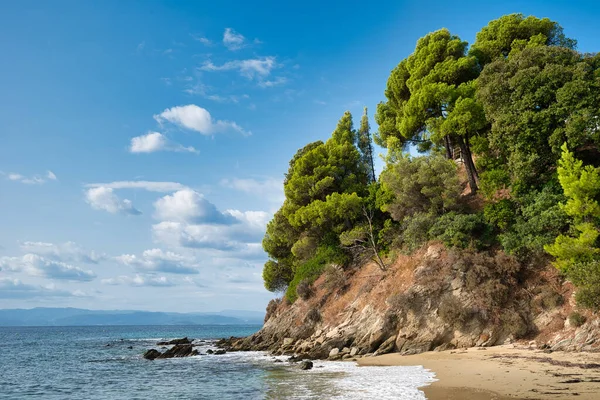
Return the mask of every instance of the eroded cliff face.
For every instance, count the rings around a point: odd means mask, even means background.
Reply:
[[[333,277],[326,272],[304,296],[291,305],[282,300],[270,303],[265,325],[259,332],[247,338],[229,340],[221,343],[232,350],[267,350],[276,354],[294,354],[299,358],[349,359],[371,354],[397,353],[412,354],[426,351],[481,346],[491,346],[520,340],[529,345],[558,350],[592,350],[600,346],[599,321],[592,319],[579,328],[571,327],[567,319],[573,308],[572,285],[561,281],[555,269],[549,265],[523,267],[513,259],[501,253],[491,256],[480,253],[449,251],[441,245],[434,244],[410,257],[402,256],[385,271],[381,271],[374,262]]]

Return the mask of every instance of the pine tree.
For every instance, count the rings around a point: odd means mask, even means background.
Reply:
[[[363,115],[361,120],[360,127],[358,133],[358,146],[361,151],[362,157],[362,161],[366,169],[369,183],[376,181],[375,168],[374,170],[373,148],[367,111],[367,107],[365,107]]]

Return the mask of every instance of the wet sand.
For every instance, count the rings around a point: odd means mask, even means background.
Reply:
[[[480,400],[533,399],[600,399],[600,353],[575,353],[555,352],[551,353],[509,345],[486,348],[476,348],[424,353],[416,355],[405,356],[394,354],[363,358],[358,360],[359,365],[372,366],[422,365],[435,373],[438,380],[431,385],[422,388],[429,400],[457,400],[461,399]]]

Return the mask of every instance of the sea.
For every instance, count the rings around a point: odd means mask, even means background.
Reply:
[[[435,380],[433,373],[421,367],[359,367],[353,362],[316,361],[313,370],[301,371],[296,364],[287,362],[287,357],[274,357],[262,352],[234,352],[221,355],[201,354],[214,348],[214,340],[225,337],[250,335],[261,328],[255,325],[207,326],[98,326],[72,327],[0,327],[0,399],[137,399],[141,400],[158,399],[376,399],[426,399],[420,388]],[[144,350],[158,348],[157,341],[186,337],[204,341],[198,348],[201,355],[193,357],[150,361],[142,357]]]

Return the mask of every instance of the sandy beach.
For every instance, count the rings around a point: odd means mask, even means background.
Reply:
[[[548,353],[540,350],[521,348],[511,345],[489,348],[476,348],[437,352],[429,352],[416,355],[404,356],[397,354],[390,354],[360,359],[357,363],[364,366],[421,365],[435,372],[438,381],[422,389],[429,400],[449,400],[470,399],[474,400],[535,399],[600,399],[600,353],[572,353],[558,352]]]

